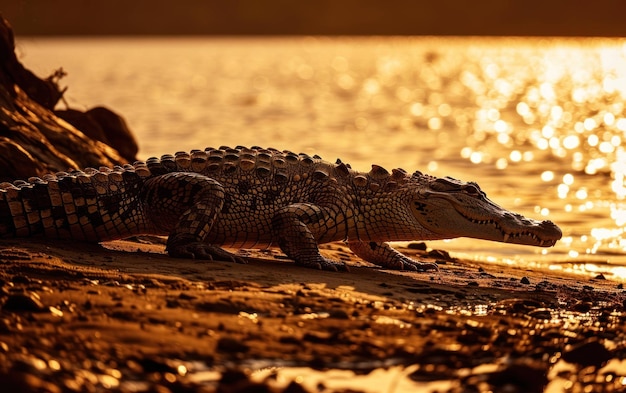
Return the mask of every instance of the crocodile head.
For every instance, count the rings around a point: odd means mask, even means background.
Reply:
[[[551,247],[562,237],[562,233],[558,226],[548,220],[540,221],[534,220],[506,210],[489,200],[486,195],[475,182],[463,182],[449,177],[441,178],[432,177],[417,172],[411,177],[420,184],[415,191],[410,208],[412,214],[417,220],[420,226],[429,231],[434,238],[442,239],[460,237],[467,237],[502,242],[544,247]]]

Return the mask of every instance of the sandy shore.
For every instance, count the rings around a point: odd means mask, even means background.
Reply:
[[[582,391],[582,386],[591,386],[592,391],[623,391],[626,387],[626,294],[622,284],[597,277],[568,276],[548,271],[532,271],[450,258],[445,252],[426,250],[419,244],[402,252],[440,263],[440,272],[416,273],[381,270],[358,260],[341,244],[332,244],[322,250],[326,255],[350,263],[350,273],[331,273],[301,268],[284,259],[278,252],[245,251],[249,264],[172,259],[166,256],[158,239],[143,239],[95,245],[31,240],[3,240],[0,244],[0,386],[11,392],[119,391],[128,392],[287,392],[430,391],[471,392],[475,391],[538,392]],[[350,377],[332,377],[338,372],[350,372]]]

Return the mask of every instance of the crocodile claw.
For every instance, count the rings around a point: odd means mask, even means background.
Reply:
[[[335,272],[349,272],[349,267],[344,263],[340,263],[323,257],[315,260],[316,261],[298,262],[297,260],[297,264],[306,267],[318,270],[330,271]]]
[[[435,263],[425,262],[421,262],[412,260],[409,262],[403,262],[403,269],[401,270],[407,270],[420,272],[431,271],[429,270],[435,271],[439,271],[439,266]]]
[[[397,270],[412,271],[420,272],[431,271],[439,271],[438,264],[430,262],[425,262],[417,261],[408,257],[404,256],[393,266],[386,266]]]
[[[217,246],[200,242],[194,242],[167,248],[168,253],[171,257],[208,260],[225,261],[246,264],[246,260]]]

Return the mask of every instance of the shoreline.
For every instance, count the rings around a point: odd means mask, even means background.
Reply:
[[[357,259],[340,243],[323,246],[323,254],[350,263],[350,273],[331,273],[298,267],[275,250],[242,252],[249,264],[175,259],[165,255],[159,239],[141,238],[131,241],[108,242],[104,246],[28,239],[11,239],[0,242],[1,283],[0,382],[21,391],[72,391],[89,389],[140,392],[166,388],[170,391],[210,392],[214,391],[243,392],[257,385],[268,391],[307,391],[307,375],[280,385],[277,376],[282,367],[308,367],[319,370],[340,369],[362,374],[400,366],[409,382],[430,389],[444,382],[451,393],[472,387],[519,392],[541,391],[567,384],[584,386],[594,374],[597,389],[616,389],[626,385],[626,371],[610,371],[626,357],[626,341],[622,338],[626,323],[626,292],[619,282],[451,258],[441,250],[400,249],[411,256],[439,263],[440,272],[417,273],[382,270]],[[255,364],[275,372],[261,381],[253,377]],[[572,369],[566,374],[554,371],[565,362]],[[300,390],[286,390],[296,384]]]

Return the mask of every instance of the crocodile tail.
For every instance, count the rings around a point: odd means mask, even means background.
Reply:
[[[7,197],[8,191],[4,188],[0,188],[0,238],[7,237],[11,237],[15,236],[15,227],[12,215]],[[3,183],[4,186],[8,183]]]
[[[76,175],[72,174],[60,173],[56,175],[47,175],[46,180],[31,178],[26,181],[17,181],[13,183],[0,183],[0,237],[19,237],[42,236],[50,238],[57,238],[94,241],[99,240],[94,231],[90,219],[96,220],[99,216],[94,196],[96,192],[89,176],[81,172]],[[87,195],[92,196],[93,202],[89,207],[85,202]],[[87,207],[96,212],[89,217]]]
[[[138,191],[144,179],[152,174],[144,165],[140,168],[120,168],[96,170],[89,168],[84,171],[63,172],[47,175],[42,179],[34,177],[24,181],[17,181],[13,183],[0,183],[0,237],[19,237],[44,236],[48,238],[67,239],[91,242],[124,238],[144,231],[145,227],[141,209],[137,200]]]
[[[69,191],[76,182],[76,176],[68,176],[64,179],[57,179],[55,175],[48,175],[45,181],[37,177],[30,178],[26,181],[20,180],[10,183],[0,183],[0,237],[20,237],[43,236],[54,238],[72,238],[78,240],[84,240],[85,236],[78,231],[70,231],[71,216],[67,213],[74,210],[76,202]]]
[[[46,184],[33,184],[21,181],[15,184],[7,183],[0,184],[0,237],[20,237],[37,235],[43,233],[43,225],[41,212],[37,209],[38,207],[36,201],[40,199],[36,195],[48,195],[47,191],[42,190]]]

